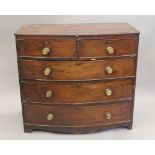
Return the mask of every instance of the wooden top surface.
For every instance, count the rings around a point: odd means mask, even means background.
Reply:
[[[77,36],[98,35],[104,35],[129,34],[136,34],[140,32],[128,24],[126,23],[95,23],[93,24],[54,24],[30,25],[25,25],[20,28],[15,35],[40,35],[59,36]]]

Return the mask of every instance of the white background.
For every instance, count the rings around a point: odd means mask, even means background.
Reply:
[[[155,44],[154,38],[155,34],[155,16],[0,16],[0,82],[0,139],[155,139],[155,111],[154,113],[155,105],[155,50],[154,52]],[[61,23],[103,23],[105,22],[127,22],[136,28],[140,31],[139,52],[138,67],[137,82],[135,103],[134,118],[133,130],[129,130],[120,128],[91,134],[73,135],[69,135],[52,133],[39,131],[35,131],[29,134],[23,132],[23,126],[21,108],[19,87],[18,83],[17,64],[16,52],[14,34],[21,25],[26,24],[38,24]]]

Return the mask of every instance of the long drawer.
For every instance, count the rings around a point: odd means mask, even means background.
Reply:
[[[107,60],[85,61],[44,61],[24,60],[19,60],[19,74],[21,79],[39,79],[58,80],[79,80],[100,79],[104,79],[122,77],[130,76],[134,76],[135,74],[135,65],[136,61],[134,58],[127,59]]]
[[[56,126],[90,126],[101,125],[106,124],[104,125],[118,123],[128,121],[132,120],[131,119],[131,112],[132,110],[131,101],[125,101],[122,103],[105,105],[91,106],[49,106],[37,105],[25,104],[23,109],[24,117],[24,123],[33,124],[45,125]]]
[[[106,82],[101,81],[87,82],[31,82],[23,81],[21,85],[21,91],[22,99],[23,101],[34,102],[40,102],[46,104],[64,104],[77,103],[81,104],[97,102],[106,101],[117,100],[127,98],[132,98],[134,89],[133,80],[114,80],[116,81]]]

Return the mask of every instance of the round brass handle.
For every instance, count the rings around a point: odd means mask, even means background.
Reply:
[[[109,112],[105,112],[105,117],[108,121],[109,120],[112,118],[112,114]]]
[[[45,47],[44,49],[43,47],[42,54],[44,55],[48,55],[50,51],[51,50],[47,47]]]
[[[44,75],[48,76],[49,74],[50,76],[51,70],[52,72],[51,68],[47,67],[49,68],[45,68],[44,71]]]
[[[55,116],[51,113],[49,113],[46,118],[48,121],[52,121],[54,117]]]
[[[106,96],[111,96],[112,94],[112,90],[109,88],[105,89],[105,92]]]
[[[46,97],[48,98],[52,97],[53,93],[53,92],[49,90],[47,91],[46,92]]]
[[[107,74],[112,74],[113,72],[113,68],[111,66],[107,66],[106,69]]]
[[[106,47],[108,48],[106,49],[108,54],[113,54],[114,52],[114,48],[109,46],[110,47]]]

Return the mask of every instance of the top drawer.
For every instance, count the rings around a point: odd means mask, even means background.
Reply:
[[[80,57],[101,57],[118,56],[124,56],[128,55],[135,54],[137,50],[137,39],[136,37],[133,37],[129,38],[124,38],[106,39],[81,39],[80,42]]]
[[[75,37],[68,37],[64,38],[56,38],[52,39],[47,38],[39,39],[17,39],[17,46],[18,56],[22,56],[39,57],[75,57],[76,53],[76,41]]]

